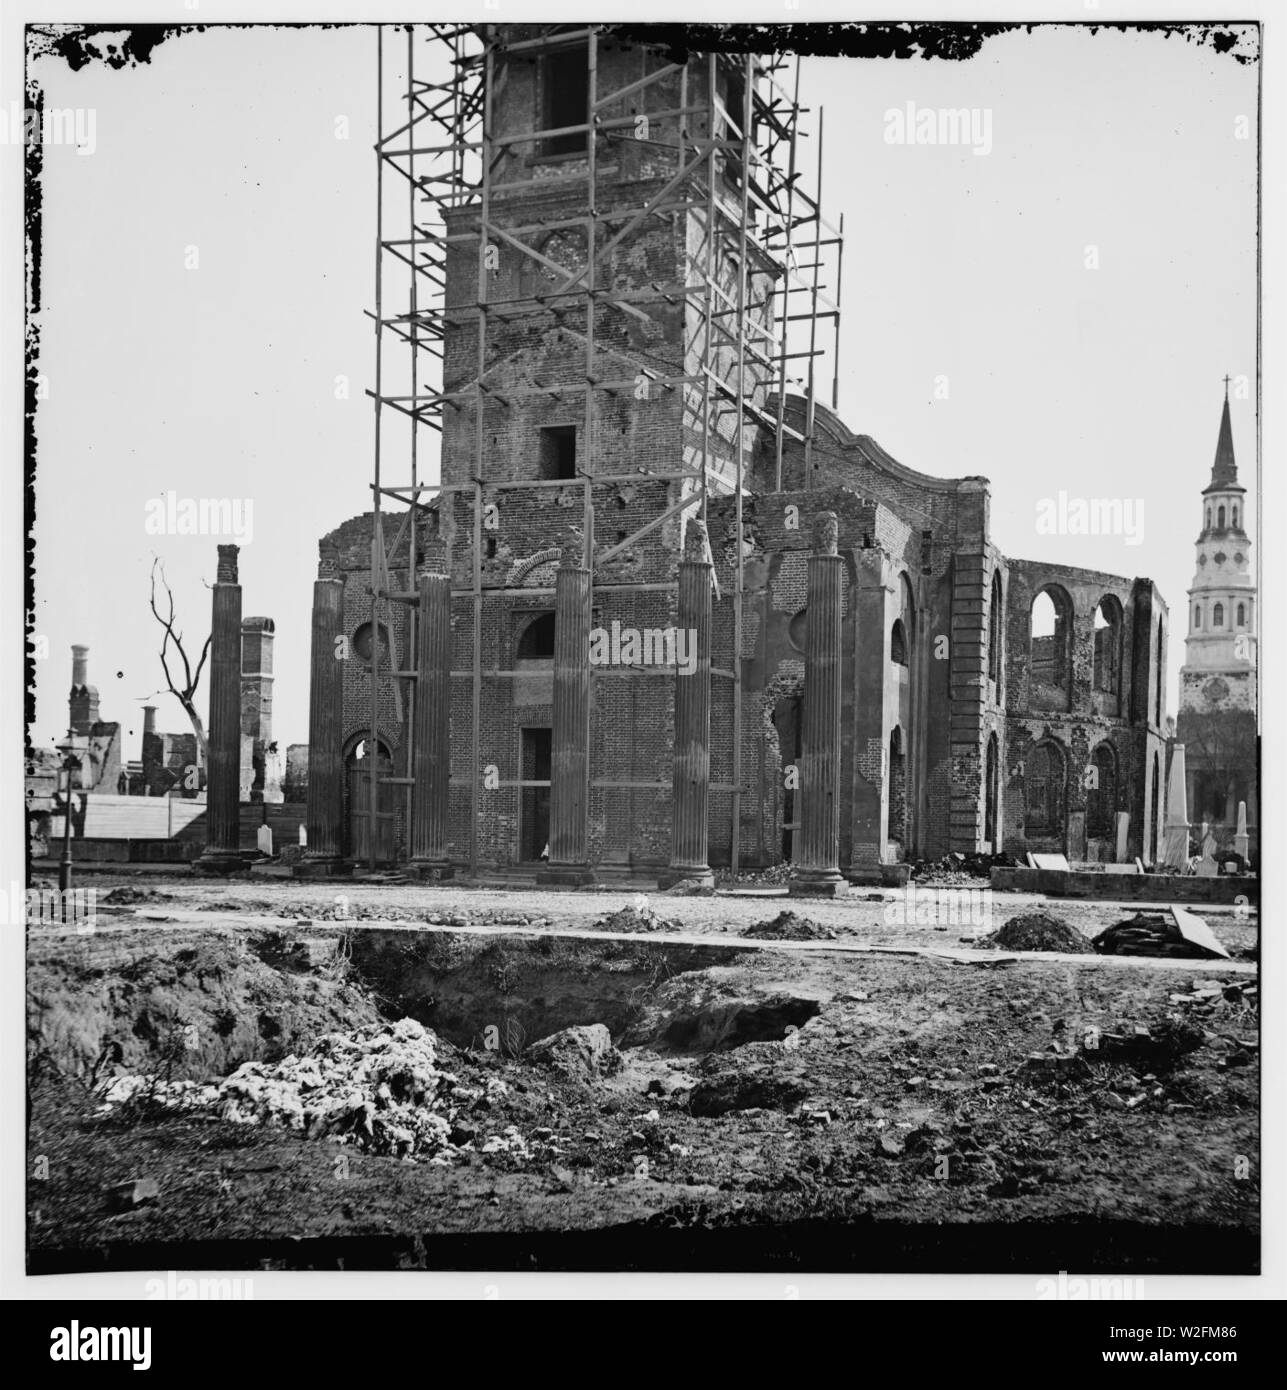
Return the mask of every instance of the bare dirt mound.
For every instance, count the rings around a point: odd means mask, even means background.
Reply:
[[[247,1060],[273,1060],[305,1050],[319,1035],[378,1021],[370,993],[349,981],[342,955],[328,954],[314,967],[307,954],[293,950],[293,936],[270,930],[252,933],[204,930],[196,932],[103,934],[33,952],[28,964],[28,1053],[61,1073],[76,1076],[102,1075],[116,1065],[128,1071],[162,1071],[170,1078],[202,1079],[225,1075]]]
[[[567,1028],[531,1044],[525,1051],[525,1059],[545,1064],[564,1076],[592,1081],[603,1075],[620,1070],[622,1063],[607,1027],[600,1023]]]
[[[802,916],[790,910],[783,910],[775,918],[758,923],[746,929],[741,935],[749,938],[779,940],[827,940],[836,939],[838,935],[836,931],[811,919]]]
[[[594,923],[593,930],[610,932],[635,933],[662,931],[682,931],[682,923],[660,917],[646,902],[628,905]]]
[[[1039,912],[1019,915],[1010,919],[999,929],[984,939],[985,944],[1013,950],[1056,952],[1071,954],[1093,954],[1094,950],[1087,938],[1061,919],[1050,914]]]

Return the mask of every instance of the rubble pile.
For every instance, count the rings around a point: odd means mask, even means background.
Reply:
[[[113,888],[98,900],[98,905],[127,906],[172,901],[175,895],[150,888],[123,885]]]
[[[299,1129],[308,1137],[353,1144],[372,1153],[451,1162],[453,1123],[461,1110],[481,1100],[499,1100],[509,1093],[506,1083],[488,1077],[481,1088],[462,1085],[456,1075],[439,1068],[437,1037],[417,1022],[406,1018],[322,1037],[304,1057],[290,1055],[276,1063],[247,1062],[218,1084],[132,1075],[117,1077],[103,1088],[101,1115],[143,1098],[167,1110],[206,1110],[229,1122]],[[480,1151],[526,1152],[526,1143],[512,1126],[501,1135],[488,1137]]]
[[[1019,861],[1007,853],[953,852],[933,861],[919,860],[914,863],[911,873],[912,880],[946,885],[970,883],[978,879],[989,879],[993,867],[1019,867]]]
[[[760,869],[744,871],[734,874],[728,869],[716,869],[716,881],[718,886],[774,886],[787,883],[791,878],[793,867],[789,860]]]
[[[1090,1030],[1079,1043],[1071,1043],[1061,1035],[1047,1050],[1029,1053],[1021,1069],[1027,1076],[1056,1080],[1066,1080],[1085,1075],[1088,1064],[1106,1064],[1129,1067],[1140,1076],[1153,1080],[1179,1068],[1189,1054],[1204,1046],[1208,1033],[1188,1017],[1169,1016],[1151,1024],[1134,1024],[1117,1031]]]
[[[1187,1018],[1200,1015],[1204,1018],[1229,1012],[1240,1007],[1258,1011],[1259,985],[1253,980],[1221,981],[1217,979],[1203,979],[1192,982],[1188,993],[1171,993],[1168,998],[1169,1004],[1183,1009]]]
[[[632,903],[605,917],[598,919],[593,925],[593,930],[609,932],[636,933],[663,931],[683,931],[682,923],[660,917],[642,896]]]
[[[1227,954],[1200,920],[1187,913],[1181,920],[1193,924],[1186,930],[1181,930],[1176,909],[1168,911],[1143,911],[1108,927],[1091,940],[1094,950],[1101,954],[1107,954],[1198,959]]]
[[[551,921],[546,917],[509,908],[489,909],[468,912],[430,911],[372,904],[350,904],[343,901],[305,907],[307,915],[299,923],[321,922],[341,924],[354,921],[425,923],[429,925],[466,927],[471,925],[548,926]]]
[[[757,923],[744,930],[740,935],[750,938],[777,940],[835,940],[838,935],[836,931],[811,919],[801,916],[790,910],[783,910],[775,918]]]
[[[1075,954],[1094,954],[1094,949],[1086,937],[1058,917],[1048,913],[1037,912],[1018,915],[1010,919],[999,929],[983,939],[983,944],[1007,949]]]

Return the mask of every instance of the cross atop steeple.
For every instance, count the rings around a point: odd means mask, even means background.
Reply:
[[[1228,401],[1228,389],[1231,378],[1227,373],[1223,378],[1225,389],[1225,400]]]

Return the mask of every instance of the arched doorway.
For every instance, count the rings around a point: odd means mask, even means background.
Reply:
[[[1151,803],[1150,808],[1148,842],[1144,849],[1147,862],[1151,864],[1157,862],[1158,830],[1160,811],[1160,757],[1155,753],[1151,781]]]
[[[1063,851],[1065,847],[1066,813],[1066,773],[1062,750],[1052,742],[1044,742],[1033,748],[1028,756],[1025,779],[1025,838],[1049,850]]]
[[[393,774],[393,760],[384,742],[377,742],[374,770],[368,757],[369,737],[357,739],[345,759],[348,787],[348,819],[350,856],[360,865],[371,863],[373,843],[376,865],[390,865],[396,860],[397,789],[386,780]],[[377,776],[374,824],[371,814],[371,774],[373,769]]]

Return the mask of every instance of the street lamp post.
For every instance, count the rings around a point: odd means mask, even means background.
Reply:
[[[72,829],[72,802],[73,780],[82,767],[81,759],[77,755],[78,745],[75,733],[69,730],[67,738],[57,746],[63,757],[62,769],[64,776],[64,823],[62,856],[59,865],[59,892],[65,915],[71,883],[72,867],[73,862],[71,849]]]

